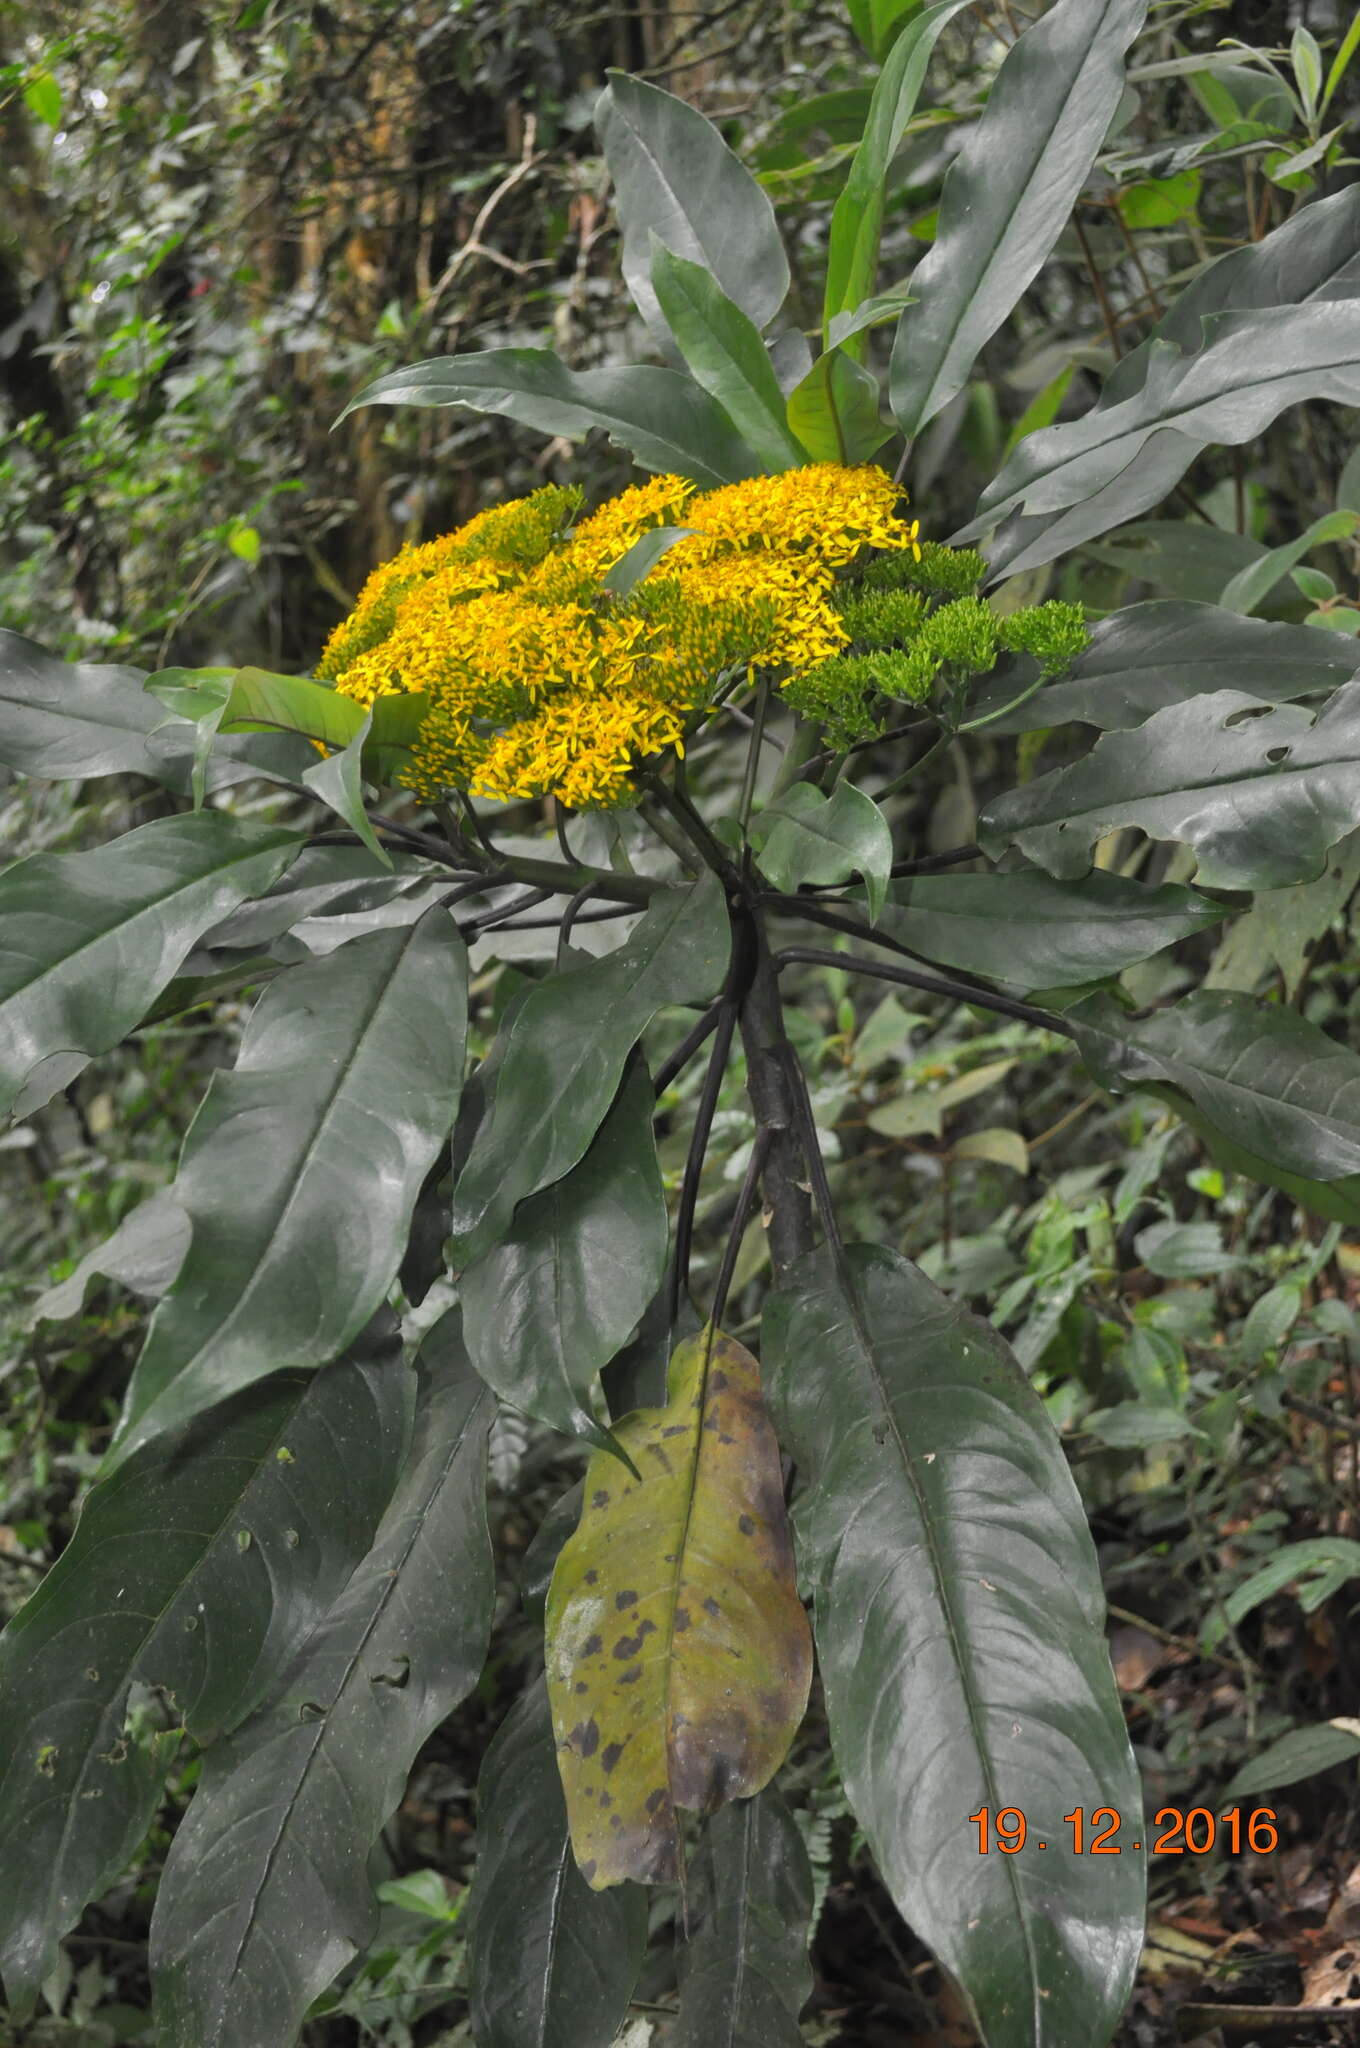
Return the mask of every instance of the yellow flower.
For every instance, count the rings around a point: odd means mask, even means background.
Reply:
[[[553,792],[572,809],[632,801],[636,763],[680,746],[724,670],[765,668],[796,675],[840,652],[848,639],[832,597],[836,572],[864,547],[916,549],[916,527],[897,516],[898,489],[880,469],[818,464],[697,494],[685,478],[658,475],[617,495],[569,532],[563,526],[580,495],[551,487],[483,514],[449,536],[402,552],[371,575],[353,612],[331,637],[318,672],[363,705],[389,693],[418,692],[428,699],[408,780],[426,796],[455,786],[509,801]],[[648,531],[673,524],[692,528],[626,596],[602,590],[604,574]]]

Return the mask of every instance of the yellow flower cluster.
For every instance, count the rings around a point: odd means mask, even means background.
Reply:
[[[842,650],[848,635],[831,600],[836,572],[867,546],[918,550],[916,525],[897,516],[898,489],[879,468],[817,464],[697,493],[686,479],[663,475],[626,490],[569,530],[580,494],[552,487],[479,515],[452,535],[404,551],[371,575],[352,614],[333,633],[317,672],[362,705],[399,691],[424,693],[428,700],[407,779],[425,796],[452,787],[508,801],[553,791],[569,809],[628,803],[635,763],[682,743],[724,669],[768,667],[796,674]],[[606,573],[645,533],[674,525],[688,530],[629,593],[617,596],[601,588]]]

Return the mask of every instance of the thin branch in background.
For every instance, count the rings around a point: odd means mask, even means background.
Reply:
[[[731,1284],[744,1234],[751,1215],[759,1185],[774,1134],[770,1127],[761,1127],[756,1134],[724,1250],[722,1262],[716,1279],[710,1320],[713,1328],[721,1328]]]
[[[942,995],[992,1011],[1069,1038],[1075,1036],[1070,1025],[1061,1017],[991,991],[982,991],[944,977],[867,960],[859,956],[794,946],[774,955],[777,969],[797,963],[830,967]]]
[[[973,843],[936,854],[894,862],[889,873],[894,878],[928,873],[982,857],[982,851],[979,845]]]
[[[628,905],[619,905],[611,907],[579,911],[573,919],[574,924],[597,923],[637,915],[636,907]],[[528,917],[501,925],[498,929],[511,932],[558,929],[561,921],[558,913],[540,918]]]
[[[744,836],[749,823],[769,702],[770,685],[767,678],[762,678],[757,695],[755,715],[749,721],[751,730],[744,769],[738,809],[738,820]],[[727,710],[734,713],[735,707],[728,705]]]
[[[737,1015],[737,1005],[729,999],[722,1004],[716,1034],[697,1108],[676,1216],[675,1244],[670,1311],[672,1325],[677,1321],[681,1288],[687,1286],[695,1216],[700,1183],[713,1121],[731,1049]]]
[[[654,1093],[657,1098],[670,1086],[704,1044],[717,1026],[727,998],[719,997],[704,1012],[658,1070],[654,1078]]]
[[[1095,261],[1089,240],[1078,215],[1074,210],[1072,224],[1081,249],[1088,276],[1096,296],[1108,341],[1116,362],[1121,359],[1122,351],[1115,314],[1102,276]]]
[[[551,889],[535,888],[526,891],[506,905],[483,914],[471,921],[467,932],[479,935],[505,923],[520,911],[535,908],[549,900],[555,892]]]

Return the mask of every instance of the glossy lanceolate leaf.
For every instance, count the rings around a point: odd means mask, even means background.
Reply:
[[[469,1264],[500,1236],[517,1202],[558,1180],[580,1161],[616,1094],[628,1055],[656,1011],[666,1004],[711,998],[721,983],[731,945],[724,895],[717,877],[708,872],[690,888],[667,890],[655,899],[625,945],[606,957],[556,973],[530,991],[507,1024],[492,1095],[455,1189],[451,1225]]]
[[[1205,268],[1178,298],[1150,337],[1125,355],[1114,368],[1095,407],[1080,420],[1051,430],[1046,459],[1060,463],[1078,455],[1099,432],[1099,416],[1141,392],[1163,343],[1193,355],[1205,338],[1204,321],[1221,313],[1357,298],[1360,293],[1360,188],[1353,186],[1301,210],[1261,241],[1235,249]],[[1071,508],[1017,518],[991,547],[994,566],[1014,571],[1041,564],[1133,517],[1136,510],[1169,492],[1199,449],[1181,424],[1174,435],[1155,438],[1127,468],[1117,460],[1102,474],[1091,475]],[[1017,474],[1028,473],[1018,454],[988,489],[984,502],[1005,499]]]
[[[1124,55],[1142,25],[1147,0],[1061,0],[1015,41],[995,79],[981,121],[966,137],[945,179],[935,243],[912,277],[916,303],[905,312],[895,340],[890,381],[891,407],[902,432],[911,439],[961,390],[982,347],[1004,322],[1052,249],[1067,220],[1124,92]]]
[[[1237,691],[1222,690],[1169,707],[1135,730],[1106,734],[1085,758],[1008,792],[988,806],[980,821],[980,842],[990,853],[1012,844],[1059,878],[1087,873],[1096,842],[1118,826],[1138,826],[1153,839],[1185,841],[1195,848],[1201,885],[1229,889],[1271,889],[1313,879],[1321,872],[1330,847],[1360,823],[1360,679],[1339,689],[1315,717],[1299,705],[1268,706]]]
[[[631,294],[658,340],[667,343],[667,325],[656,300],[651,273],[651,238],[654,234],[672,253],[710,271],[722,291],[762,330],[783,304],[789,285],[789,269],[770,200],[709,121],[685,101],[642,80],[612,71],[596,106],[596,128],[614,185],[613,201],[623,232],[623,273]]]
[[[1171,490],[1196,454],[1208,443],[1238,445],[1256,438],[1284,409],[1311,398],[1350,406],[1360,403],[1360,324],[1353,301],[1216,313],[1204,322],[1204,343],[1196,353],[1186,354],[1171,341],[1156,342],[1142,386],[1119,402],[1027,436],[979,501],[979,515],[957,538],[977,536],[1023,510],[1019,550],[1004,537],[993,553],[994,566],[1016,574],[1147,510]],[[1050,517],[1077,507],[1070,521]],[[1043,515],[1042,531],[1029,523]]]
[[[1101,1085],[1117,1093],[1139,1088],[1174,1089],[1194,1103],[1204,1118],[1234,1145],[1272,1162],[1291,1175],[1326,1182],[1360,1174],[1360,1056],[1294,1011],[1233,991],[1202,990],[1144,1019],[1132,1019],[1106,996],[1093,997],[1067,1014],[1085,1063]]]
[[[94,1056],[115,1047],[143,1018],[200,936],[246,899],[266,893],[304,842],[299,834],[207,812],[154,821],[86,854],[38,854],[11,866],[0,880],[0,1110],[22,1115],[40,1106],[73,1079]]]
[[[192,1245],[173,1288],[157,1310],[134,1374],[109,1462],[118,1463],[149,1438],[276,1369],[317,1366],[343,1349],[382,1302],[398,1270],[417,1193],[453,1122],[461,1086],[466,1009],[466,955],[449,913],[435,908],[416,923],[354,940],[321,961],[286,971],[266,990],[248,1024],[234,1071],[215,1074],[187,1137],[173,1193],[192,1221]]]
[[[632,1480],[609,1452],[595,1452],[586,1474],[581,1523],[559,1555],[547,1602],[547,1678],[572,1840],[583,1877],[596,1889],[628,1879],[665,1882],[679,1874],[679,1807],[703,1812],[759,1791],[779,1768],[805,1710],[811,1671],[811,1643],[793,1575],[778,1450],[761,1398],[757,1363],[739,1344],[706,1331],[678,1346],[672,1360],[666,1407],[625,1416],[615,1433],[642,1477]]]
[[[813,1977],[807,1950],[813,1895],[812,1872],[800,1832],[783,1799],[771,1784],[755,1797],[730,1804],[709,1820],[690,1877],[691,1937],[678,1952],[680,2003],[670,2048],[801,2048],[804,2038],[797,2019],[812,1989]]]
[[[753,820],[751,836],[761,870],[778,889],[791,892],[806,883],[838,883],[858,873],[864,881],[871,917],[876,918],[884,900],[893,854],[890,829],[879,807],[852,783],[842,781],[828,797],[807,782],[797,782]]]
[[[708,269],[673,253],[653,234],[651,288],[673,338],[695,380],[722,407],[765,469],[775,473],[802,463],[804,452],[786,423],[784,399],[771,360],[757,327],[733,300],[729,299]]]
[[[509,348],[453,357],[433,358],[386,374],[360,391],[345,413],[368,404],[404,404],[427,407],[460,406],[473,413],[501,415],[547,435],[577,440],[600,428],[648,470],[679,473],[708,488],[756,473],[760,467],[721,408],[689,377],[671,369],[648,366],[614,366],[571,371],[551,350]]]
[[[634,1884],[593,1892],[579,1872],[572,1852],[546,1689],[536,1681],[509,1714],[486,1753],[479,1778],[478,1851],[468,1928],[472,2023],[477,2048],[585,2048],[585,2044],[610,2042],[624,2019],[646,1946],[648,1919],[646,1891]]]
[[[940,0],[916,14],[895,40],[874,87],[861,140],[832,215],[828,247],[823,316],[823,340],[832,342],[832,323],[841,315],[855,312],[874,290],[889,166],[916,107],[934,45],[946,23],[966,0]],[[864,341],[854,336],[845,346],[854,359],[863,357]]]
[[[1140,1791],[1105,1647],[1100,1579],[1083,1507],[1044,1407],[995,1330],[955,1306],[906,1261],[882,1248],[852,1247],[841,1268],[827,1250],[802,1262],[772,1298],[765,1317],[765,1368],[779,1437],[804,1476],[794,1515],[800,1560],[815,1589],[815,1628],[833,1746],[848,1795],[899,1909],[964,1988],[989,2048],[1103,2048],[1128,1995],[1143,1935],[1143,1858],[1128,1826],[1097,1887],[1061,1818],[1074,1807],[1111,1806],[1130,1817],[1141,1812]],[[1016,1806],[1043,1853],[981,1856],[972,1813]]]
[[[487,1651],[494,1594],[484,1496],[486,1440],[493,1403],[461,1353],[456,1309],[431,1332],[422,1348],[420,1394],[408,1462],[369,1552],[291,1663],[276,1677],[270,1700],[206,1756],[199,1788],[167,1858],[152,1929],[153,1986],[163,2048],[292,2048],[307,2006],[353,1955],[371,1943],[379,1914],[366,1869],[373,1842],[400,1798],[420,1743],[475,1684]]]
[[[97,1276],[115,1281],[137,1295],[159,1300],[176,1277],[190,1242],[190,1221],[169,1190],[161,1189],[134,1208],[108,1238],[84,1255],[66,1278],[45,1291],[29,1311],[29,1327],[43,1320],[59,1320],[80,1313],[90,1281]]]
[[[988,731],[999,734],[1046,728],[1071,721],[1107,730],[1131,728],[1185,699],[1224,689],[1244,691],[1268,703],[1333,692],[1360,671],[1360,650],[1308,627],[1237,617],[1210,603],[1152,600],[1113,612],[1094,626],[1088,644],[1063,675],[1013,711],[989,721]],[[1001,664],[969,707],[978,717],[1021,694],[1016,662]]]
[[[313,1375],[279,1375],[150,1446],[90,1493],[67,1550],[0,1640],[0,1855],[6,1875],[0,1890],[0,1965],[15,2014],[29,2010],[55,1959],[56,1943],[137,1848],[156,1811],[167,1755],[125,1729],[130,1687],[158,1688],[195,1737],[207,1742],[232,1727],[259,1702],[281,1663],[299,1647],[366,1552],[394,1485],[409,1434],[413,1387],[386,1317],[345,1358]]]
[[[667,1214],[652,1128],[653,1092],[641,1059],[631,1064],[615,1101],[579,1163],[559,1180],[520,1203],[502,1236],[458,1278],[469,1352],[479,1373],[504,1400],[565,1432],[596,1436],[587,1396],[595,1376],[625,1343],[659,1288],[666,1255]]]
[[[1224,907],[1188,888],[1167,884],[1153,887],[1098,869],[1077,880],[1058,881],[1040,870],[1017,870],[987,874],[924,875],[893,885],[892,900],[880,919],[880,930],[929,960],[983,977],[1019,992],[1076,987],[1105,978],[1224,918]]]

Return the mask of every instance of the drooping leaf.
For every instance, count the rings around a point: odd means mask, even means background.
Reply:
[[[138,1295],[159,1300],[173,1281],[187,1251],[190,1235],[189,1219],[169,1191],[162,1189],[138,1205],[106,1240],[84,1255],[69,1276],[41,1294],[30,1313],[30,1327],[43,1320],[59,1320],[80,1313],[89,1281],[96,1276],[111,1279]]]
[[[1212,604],[1150,601],[1114,611],[1093,628],[1089,643],[1066,672],[1019,708],[988,723],[989,733],[1014,733],[1076,721],[1107,730],[1134,727],[1185,699],[1224,689],[1240,690],[1269,703],[1333,692],[1360,670],[1360,654],[1307,627],[1235,617]],[[993,705],[1000,708],[1020,693],[1016,664],[1001,664],[972,701],[969,712],[980,717]]]
[[[1281,1165],[1233,1141],[1218,1123],[1201,1111],[1188,1095],[1177,1089],[1154,1084],[1148,1091],[1167,1103],[1203,1141],[1211,1157],[1224,1169],[1243,1175],[1261,1185],[1278,1188],[1305,1211],[1360,1230],[1360,1173],[1325,1181],[1289,1173]]]
[[[468,1927],[472,2027],[478,2048],[581,2048],[587,2042],[611,2042],[624,2019],[645,1950],[648,1921],[646,1893],[632,1884],[597,1893],[584,1882],[572,1855],[546,1690],[536,1681],[507,1717],[485,1755],[479,1780],[478,1849]]]
[[[652,286],[650,238],[653,234],[676,255],[711,271],[722,291],[762,330],[783,305],[789,286],[788,266],[770,199],[726,145],[715,126],[684,101],[643,80],[612,70],[595,109],[596,128],[613,183],[615,206],[623,232],[623,273],[630,292],[656,337],[665,343],[667,328]]]
[[[264,993],[245,1032],[235,1070],[215,1074],[186,1139],[173,1193],[193,1223],[192,1245],[176,1282],[154,1316],[105,1469],[115,1466],[148,1439],[270,1372],[317,1366],[343,1349],[381,1303],[397,1272],[419,1187],[452,1125],[461,1084],[466,1010],[466,955],[451,917],[436,908],[414,925],[358,939],[321,961],[285,972]]]
[[[914,304],[904,315],[895,340],[890,379],[891,407],[903,434],[911,439],[961,390],[982,347],[1007,318],[1054,245],[1067,220],[1125,90],[1124,55],[1142,25],[1147,0],[1061,0],[1013,43],[994,81],[980,122],[966,136],[944,182],[936,241],[913,275]]]
[[[806,1707],[811,1668],[811,1642],[792,1571],[778,1449],[762,1404],[756,1362],[740,1345],[716,1332],[682,1342],[673,1356],[666,1407],[635,1412],[618,1423],[617,1435],[642,1477],[633,1481],[608,1452],[594,1452],[586,1475],[581,1523],[559,1555],[547,1602],[547,1679],[572,1839],[581,1874],[595,1890],[629,1879],[663,1882],[678,1875],[678,1808],[706,1811],[761,1790],[781,1764]]]
[[[1179,1090],[1236,1144],[1300,1177],[1328,1182],[1360,1173],[1360,1056],[1294,1011],[1233,991],[1199,990],[1172,1006],[1143,1019],[1132,1019],[1105,995],[1092,997],[1066,1014],[1083,1059],[1100,1085],[1114,1092],[1161,1085]]]
[[[587,1401],[592,1381],[630,1336],[659,1287],[666,1257],[667,1212],[652,1130],[653,1094],[644,1062],[633,1061],[614,1102],[579,1163],[561,1178],[519,1204],[504,1233],[458,1278],[469,1352],[477,1371],[503,1399],[563,1432],[597,1436]]]
[[[404,854],[395,855],[396,873],[382,867],[365,847],[311,844],[304,848],[268,893],[240,907],[203,936],[203,946],[210,952],[253,952],[270,946],[275,940],[311,919],[378,908],[427,881],[428,870],[410,862]]]
[[[353,398],[340,418],[367,404],[405,404],[428,407],[461,406],[470,411],[504,416],[544,434],[578,440],[594,429],[604,429],[612,441],[628,450],[644,469],[685,475],[707,488],[757,473],[759,466],[722,410],[691,378],[668,368],[620,365],[573,372],[549,349],[510,348],[423,361],[380,377]]]
[[[1221,690],[1168,707],[1136,730],[1106,734],[1085,758],[1004,794],[985,809],[979,824],[980,843],[990,853],[1012,844],[1055,876],[1071,878],[1089,871],[1095,842],[1118,826],[1138,826],[1154,839],[1185,841],[1197,851],[1199,883],[1208,888],[1268,889],[1313,879],[1321,872],[1330,847],[1360,823],[1360,683],[1359,679],[1339,689],[1315,717],[1299,705],[1268,706],[1237,691]]]
[[[652,234],[651,290],[685,363],[698,384],[720,405],[765,470],[773,473],[800,465],[804,452],[785,421],[785,400],[758,328],[721,287],[708,268],[677,255]]]
[[[0,1887],[0,1960],[15,2015],[31,2007],[55,1959],[57,1941],[135,1851],[154,1815],[166,1760],[127,1736],[124,1727],[130,1686],[159,1687],[195,1737],[207,1742],[230,1728],[257,1704],[278,1667],[303,1641],[366,1552],[396,1480],[410,1428],[413,1383],[402,1365],[391,1319],[384,1317],[345,1358],[314,1375],[278,1375],[149,1447],[89,1494],[69,1547],[0,1640],[0,1851],[7,1877]]]
[[[794,1516],[800,1558],[815,1587],[815,1628],[833,1746],[848,1796],[898,1908],[964,1988],[989,2048],[1102,2048],[1124,2006],[1142,1943],[1144,1867],[1130,1840],[1142,1800],[1103,1637],[1100,1578],[1082,1504],[1043,1406],[995,1330],[951,1304],[907,1260],[872,1246],[849,1250],[842,1274],[827,1250],[802,1262],[771,1299],[765,1318],[766,1368],[778,1434],[805,1478]],[[1063,1813],[1106,1804],[1127,1815],[1116,1856],[1095,1886]],[[980,1855],[973,1812],[1018,1807],[1042,1853]]]
[[[1124,403],[1143,390],[1161,343],[1169,342],[1188,355],[1199,349],[1207,332],[1202,323],[1226,312],[1354,299],[1360,292],[1360,188],[1352,187],[1304,208],[1261,241],[1232,251],[1205,268],[1173,305],[1150,338],[1129,352],[1114,368],[1095,407],[1079,421],[1050,430],[1046,460],[1061,465],[1079,454],[1096,430],[1096,416]],[[1021,517],[991,547],[994,567],[1012,572],[1039,565],[1125,521],[1171,489],[1199,449],[1180,422],[1177,438],[1159,437],[1126,470],[1118,459],[1100,478],[1089,478],[1070,509]],[[986,504],[1010,494],[1011,460],[983,496]]]
[[[1256,894],[1250,910],[1234,920],[1214,956],[1202,985],[1254,992],[1268,976],[1278,973],[1285,1003],[1295,1005],[1317,943],[1332,929],[1360,884],[1360,832],[1350,834],[1331,851],[1322,874],[1313,882]]]
[[[1039,870],[1022,869],[989,874],[921,876],[893,885],[892,899],[880,917],[879,929],[929,960],[975,974],[1020,992],[1082,986],[1110,975],[1223,918],[1223,906],[1187,888],[1169,884],[1152,887],[1097,868],[1078,880],[1058,881]]]
[[[450,1227],[468,1264],[501,1234],[517,1202],[558,1180],[580,1160],[615,1097],[629,1052],[656,1011],[666,1004],[712,997],[721,981],[730,947],[724,893],[715,875],[707,873],[689,888],[668,890],[656,898],[625,945],[606,957],[553,975],[532,989],[509,1022],[490,1106],[480,1124],[455,1189]]]
[[[392,860],[370,823],[363,799],[363,757],[372,721],[371,712],[363,720],[351,740],[341,749],[312,764],[303,774],[303,783],[342,819],[384,866],[391,868]]]
[[[1238,445],[1256,438],[1286,408],[1310,398],[1351,406],[1360,401],[1360,328],[1353,303],[1313,303],[1217,313],[1204,320],[1204,344],[1195,354],[1185,354],[1171,341],[1156,342],[1144,383],[1124,400],[1028,436],[980,498],[978,517],[954,537],[965,540],[997,527],[1017,511],[1026,517],[990,551],[994,570],[1017,574],[1146,511],[1171,491],[1199,450],[1209,443]]]
[[[680,2008],[671,2039],[672,2048],[800,2048],[804,2038],[797,2019],[812,1989],[813,1975],[806,1950],[813,1900],[813,1876],[798,1826],[772,1784],[754,1797],[728,1805],[708,1821],[691,1876],[692,1937],[679,1949]]]
[[[835,347],[818,357],[785,402],[788,426],[810,458],[853,466],[868,461],[892,434],[880,417],[879,381],[843,347]]]
[[[835,338],[831,325],[838,315],[855,313],[872,292],[876,277],[888,170],[915,108],[938,35],[966,0],[942,0],[920,12],[900,31],[875,82],[862,137],[832,215],[828,244],[823,316],[823,340],[829,345]],[[857,337],[845,344],[849,355],[862,360],[865,344]]]
[[[893,855],[890,829],[879,807],[852,783],[843,780],[828,797],[805,781],[794,784],[755,818],[750,834],[761,870],[777,888],[790,893],[805,883],[839,883],[858,872],[864,881],[871,919],[876,919],[884,901]]]
[[[379,1912],[366,1872],[371,1845],[398,1802],[419,1745],[474,1685],[485,1658],[495,1595],[484,1499],[486,1442],[492,1402],[463,1356],[455,1309],[425,1339],[414,1437],[405,1470],[366,1557],[272,1688],[271,1700],[205,1757],[200,1786],[167,1858],[151,1929],[153,1988],[163,2048],[292,2048],[308,2004],[375,1932]]]
[[[37,855],[15,863],[0,879],[0,1110],[22,1115],[46,1102],[78,1074],[91,1058],[116,1046],[143,1018],[200,936],[248,898],[266,893],[302,845],[304,835],[208,812],[153,821],[92,852]]]

